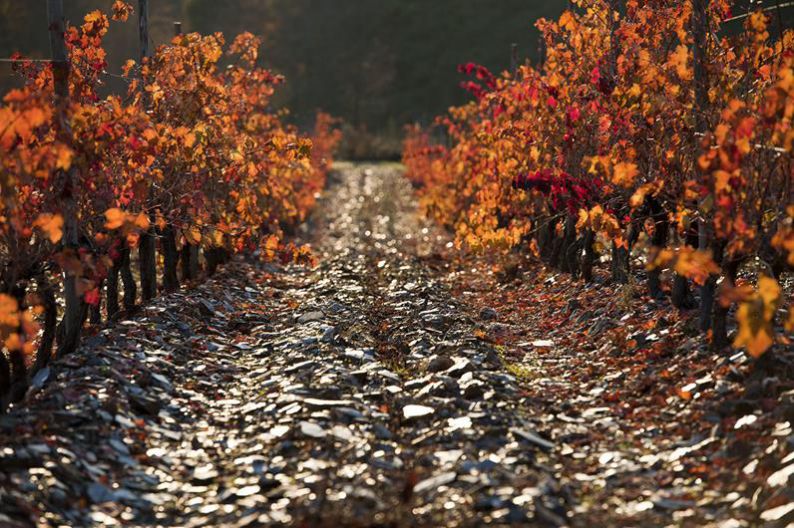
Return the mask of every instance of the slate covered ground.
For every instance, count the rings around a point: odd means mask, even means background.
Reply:
[[[497,272],[483,262],[455,262],[446,237],[416,214],[411,188],[396,165],[338,165],[327,193],[301,235],[315,247],[320,264],[314,269],[235,262],[205,285],[160,299],[130,319],[98,332],[77,355],[55,363],[25,404],[0,420],[0,526],[273,526],[431,526],[528,525],[532,526],[785,525],[794,514],[789,477],[794,474],[791,389],[788,356],[781,353],[768,370],[752,367],[743,355],[712,357],[686,336],[685,321],[663,306],[652,306],[630,291],[585,289],[533,267]]]
[[[30,526],[40,516],[44,525],[256,526],[289,523],[300,526],[447,526],[500,522],[562,525],[570,508],[569,497],[552,474],[546,453],[555,447],[520,413],[521,397],[515,378],[505,373],[493,346],[477,337],[476,324],[440,281],[441,272],[425,262],[445,241],[413,213],[411,188],[394,166],[343,167],[309,230],[322,262],[316,269],[235,264],[202,287],[167,297],[147,307],[137,317],[101,331],[79,354],[53,365],[49,382],[13,414],[0,418],[0,520],[10,526]]]

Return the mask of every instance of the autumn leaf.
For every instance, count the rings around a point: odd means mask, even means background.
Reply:
[[[130,15],[133,11],[133,7],[129,4],[121,0],[116,0],[112,7],[112,19],[116,21],[126,21]]]
[[[280,247],[280,241],[278,237],[274,235],[271,235],[265,240],[264,247],[266,258],[270,260],[271,259],[275,258],[276,254]]]
[[[185,240],[190,244],[194,245],[198,245],[201,241],[201,232],[198,226],[192,226],[184,232]]]
[[[529,249],[533,256],[537,257],[535,258],[540,258],[541,255],[539,246],[536,239],[532,238],[529,244]]]
[[[3,343],[4,347],[8,350],[19,350],[23,348],[23,342],[22,337],[17,333],[15,332],[8,335],[5,339]]]
[[[690,247],[686,246],[678,250],[674,267],[676,273],[692,280],[699,285],[704,285],[709,276],[720,273],[720,267],[712,260],[712,255],[710,251],[697,250]]]
[[[13,297],[6,294],[0,293],[0,326],[5,327],[15,328],[19,326],[19,322],[18,301]]]
[[[576,22],[574,16],[572,12],[567,10],[563,12],[558,21],[559,26],[569,31],[572,31],[576,29]]]
[[[141,212],[136,216],[135,221],[135,226],[144,231],[148,230],[150,226],[150,220],[147,214]]]
[[[160,211],[159,210],[156,214],[155,225],[156,223],[157,229],[161,231],[165,230],[167,227],[167,223],[164,217]]]
[[[54,244],[61,240],[63,233],[63,227],[64,223],[62,215],[56,214],[43,213],[38,216],[34,222],[34,226],[39,228],[49,239]]]
[[[119,228],[123,226],[126,220],[126,215],[121,209],[117,208],[112,208],[105,211],[105,215],[106,219],[105,228],[109,230],[114,230]]]
[[[719,301],[722,306],[726,308],[737,302],[743,302],[752,297],[755,293],[754,289],[750,285],[746,284],[735,286],[731,286],[727,281],[721,286],[720,290]]]
[[[125,77],[129,76],[130,72],[133,70],[136,65],[135,61],[131,59],[127,59],[122,67],[122,75]]]
[[[620,162],[614,165],[612,179],[613,183],[622,187],[627,188],[632,187],[639,172],[637,165],[630,162]]]
[[[94,288],[85,292],[83,298],[86,303],[93,306],[97,306],[100,302],[101,296],[98,288]]]
[[[130,248],[134,248],[137,247],[140,240],[140,236],[138,233],[132,232],[127,234],[126,239],[127,244]]]
[[[677,74],[681,80],[688,81],[693,79],[694,75],[692,69],[688,67],[689,51],[688,47],[682,44],[677,46],[675,51],[670,56],[669,64],[675,68]]]
[[[720,193],[730,192],[731,188],[730,183],[730,179],[732,178],[732,174],[726,171],[722,170],[718,170],[714,172],[714,182],[715,192]]]
[[[774,333],[773,322],[775,313],[781,301],[781,289],[776,280],[770,277],[761,276],[758,282],[758,290],[756,294],[746,301],[740,304],[736,314],[736,319],[738,323],[738,331],[734,341],[734,347],[744,347],[751,356],[757,358],[764,354],[774,343]]]
[[[71,167],[73,155],[74,154],[73,150],[66,146],[62,144],[58,146],[56,153],[57,158],[56,163],[56,168],[66,171]]]
[[[214,247],[223,247],[224,235],[222,231],[218,229],[213,229],[211,236],[211,240]]]

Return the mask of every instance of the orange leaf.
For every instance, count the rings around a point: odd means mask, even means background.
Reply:
[[[137,215],[135,219],[135,225],[139,228],[144,231],[148,230],[150,226],[149,216],[142,212]]]
[[[686,45],[680,44],[682,45],[677,46],[676,51],[671,54],[669,63],[676,68],[676,72],[680,79],[687,81],[688,80],[692,80],[694,76],[692,69],[688,67],[687,62],[688,64],[689,51]]]
[[[56,243],[61,240],[63,233],[63,226],[64,222],[62,216],[57,214],[41,213],[34,222],[34,226],[39,228],[42,232],[46,234],[52,243]]]
[[[710,251],[704,251],[698,250],[688,247],[684,247],[679,250],[674,269],[678,274],[691,279],[698,285],[704,285],[710,274],[717,274],[721,271],[718,265],[714,262]]]
[[[73,151],[68,147],[64,145],[59,145],[57,152],[56,168],[61,169],[65,171],[71,167],[73,155]]]
[[[116,21],[126,21],[133,10],[131,5],[121,0],[116,0],[112,7],[112,19]]]
[[[637,165],[629,162],[619,162],[614,167],[612,181],[617,185],[627,188],[632,186],[639,173]]]
[[[117,229],[124,225],[126,219],[126,215],[121,209],[117,208],[111,208],[106,211],[105,214],[106,219],[105,228],[111,230]]]

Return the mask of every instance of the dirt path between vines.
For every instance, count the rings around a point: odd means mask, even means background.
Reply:
[[[199,288],[159,299],[131,321],[123,321],[91,338],[77,355],[56,363],[49,372],[50,382],[30,396],[23,407],[0,419],[0,526],[272,526],[476,526],[484,524],[565,525],[572,506],[568,492],[553,475],[555,444],[526,416],[524,399],[515,378],[507,373],[493,345],[481,339],[481,326],[442,283],[443,263],[435,252],[447,242],[415,214],[412,190],[397,166],[342,165],[303,236],[314,244],[321,262],[315,269],[235,264]]]
[[[413,192],[398,165],[339,164],[315,214],[299,233],[320,258],[317,268],[236,262],[200,287],[161,298],[131,319],[96,332],[76,355],[54,363],[23,405],[0,419],[0,527],[55,526],[350,526],[413,527],[505,525],[526,526],[783,526],[794,521],[794,434],[794,358],[782,352],[763,368],[755,368],[743,354],[712,354],[676,311],[643,298],[639,288],[583,285],[524,262],[512,267],[474,260],[453,261],[447,237],[417,214]]]

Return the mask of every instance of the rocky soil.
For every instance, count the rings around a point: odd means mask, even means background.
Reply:
[[[447,236],[418,216],[411,188],[397,165],[339,164],[315,214],[298,235],[312,246],[320,264],[313,268],[236,261],[201,286],[165,297],[90,337],[81,351],[40,372],[26,401],[0,419],[0,528],[38,526],[351,526],[355,527],[520,526],[786,526],[794,522],[794,350],[780,350],[757,363],[740,352],[712,353],[692,328],[690,317],[645,296],[637,285],[610,286],[603,276],[589,286],[531,264],[457,258]]]
[[[315,269],[234,263],[221,274],[198,288],[166,297],[145,308],[133,318],[99,331],[78,354],[57,362],[41,376],[28,400],[0,421],[0,525],[5,526],[425,526],[477,526],[485,524],[568,525],[573,498],[554,476],[555,442],[526,412],[527,398],[491,343],[482,339],[483,329],[496,315],[486,310],[473,312],[450,295],[440,254],[447,241],[415,215],[410,186],[395,166],[342,166],[302,237],[314,245],[321,263]]]

